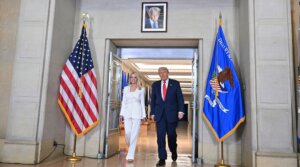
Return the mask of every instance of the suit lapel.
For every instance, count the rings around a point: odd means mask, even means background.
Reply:
[[[163,101],[162,97],[162,93],[161,86],[162,88],[161,83],[162,81],[160,80],[158,85],[157,83],[159,91],[159,96],[161,100],[162,101]]]
[[[169,95],[173,84],[172,83],[171,79],[169,79],[168,86],[167,85],[166,99],[170,96],[171,95]]]
[[[171,79],[169,79],[168,86],[167,85],[166,99],[167,101],[167,98],[171,95],[169,95],[171,91],[171,89],[172,89],[174,85]],[[162,80],[160,80],[158,86],[159,94],[162,101],[163,101],[162,94],[162,87],[161,83],[162,85]]]

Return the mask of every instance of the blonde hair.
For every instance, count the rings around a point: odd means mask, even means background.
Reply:
[[[142,85],[143,84],[139,81],[138,74],[134,72],[130,74],[130,79],[132,75],[135,75],[137,80],[136,84],[139,91],[140,89],[141,91]],[[129,82],[130,85],[133,83]]]

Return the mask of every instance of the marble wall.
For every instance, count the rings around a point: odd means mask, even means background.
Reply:
[[[129,40],[140,39],[144,40],[151,39],[194,39],[199,40],[200,49],[200,77],[201,87],[200,98],[203,102],[203,91],[210,64],[213,46],[218,25],[219,12],[223,14],[223,28],[233,61],[239,74],[243,91],[247,121],[231,136],[224,143],[225,161],[232,165],[255,166],[270,166],[282,163],[289,166],[293,166],[297,159],[295,152],[295,118],[293,108],[294,103],[292,78],[293,74],[292,59],[290,2],[283,0],[275,0],[271,2],[266,0],[193,0],[186,2],[179,0],[168,1],[168,28],[166,33],[141,33],[141,6],[143,1],[121,0],[117,1],[105,0],[70,0],[66,1],[44,0],[25,0],[15,2],[21,7],[12,6],[14,12],[10,14],[16,18],[10,23],[1,15],[1,24],[0,34],[12,45],[5,45],[0,37],[1,59],[1,68],[9,69],[7,73],[0,72],[0,85],[7,89],[1,90],[8,98],[1,97],[0,139],[0,161],[7,162],[35,163],[40,161],[52,147],[53,141],[61,142],[66,144],[66,153],[71,153],[73,148],[73,135],[56,103],[60,72],[75,43],[79,37],[82,24],[80,13],[84,11],[89,13],[90,17],[87,27],[90,46],[98,79],[98,91],[100,111],[100,125],[93,129],[87,134],[77,140],[77,154],[81,156],[96,157],[98,153],[103,153],[105,137],[104,133],[106,109],[104,103],[107,66],[107,43],[116,39]],[[199,122],[199,161],[209,164],[215,164],[219,158],[219,146],[211,132],[200,115]],[[11,3],[7,1],[1,1],[1,5],[10,7]],[[13,156],[17,151],[19,156]]]
[[[63,143],[65,134],[65,121],[60,112],[54,112],[59,110],[56,103],[59,80],[61,69],[72,49],[73,31],[75,7],[75,2],[70,0],[68,1],[51,1],[47,0],[39,1],[25,0],[20,2],[20,6],[18,10],[20,16],[18,20],[15,32],[16,34],[16,44],[13,57],[15,58],[8,63],[14,66],[10,75],[12,78],[10,96],[8,106],[6,128],[1,128],[1,131],[6,130],[6,134],[3,138],[3,149],[1,149],[2,156],[0,158],[2,162],[25,163],[37,163],[47,155],[52,148],[54,140]],[[14,5],[12,1],[8,4]],[[10,5],[6,7],[10,10]]]
[[[227,39],[228,44],[231,50],[231,54],[235,63],[238,64],[240,59],[239,54],[239,0],[227,0],[223,1],[213,0],[193,0],[188,3],[178,0],[168,2],[168,29],[166,33],[141,33],[141,6],[143,1],[128,1],[124,0],[116,2],[112,1],[77,0],[77,8],[74,35],[78,38],[81,26],[81,21],[79,17],[80,12],[85,11],[90,14],[91,19],[88,25],[88,31],[90,43],[94,52],[94,60],[97,64],[100,79],[100,102],[104,97],[102,94],[102,90],[105,80],[104,68],[108,68],[105,65],[105,39],[123,39],[127,40],[136,39],[197,39],[202,41],[201,51],[201,61],[200,66],[203,70],[200,75],[202,83],[205,83],[210,64],[212,51],[218,24],[219,13],[222,12],[223,18],[223,29]],[[219,147],[211,131],[204,122],[201,117],[199,123],[200,134],[199,138],[200,142],[199,157],[203,162],[212,164],[217,162]],[[79,155],[86,155],[95,157],[99,149],[101,153],[104,149],[103,142],[104,138],[101,134],[100,141],[95,136],[97,129],[78,140],[78,151]],[[241,164],[241,137],[240,133],[236,133],[227,140],[225,150],[230,154],[226,154],[226,160],[233,164]],[[105,122],[105,107],[101,104],[100,117],[103,126]],[[72,134],[69,130],[66,136],[70,136],[70,141],[68,145],[72,147]],[[90,143],[100,143],[100,148],[92,147]],[[202,92],[206,85],[202,84]],[[71,147],[68,149],[71,153]]]
[[[0,88],[1,86],[0,92],[1,96],[0,97],[0,139],[5,138],[6,132],[10,99],[12,83],[12,77],[14,61],[15,60],[16,44],[17,29],[19,20],[20,0],[2,0],[0,3],[0,23],[1,21],[0,28]]]

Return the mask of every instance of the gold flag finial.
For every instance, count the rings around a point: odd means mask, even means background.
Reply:
[[[222,26],[222,13],[220,11],[219,18],[219,26]]]
[[[80,16],[83,20],[83,25],[86,30],[86,21],[89,20],[89,14],[86,12],[81,12]]]
[[[86,22],[87,21],[83,20],[83,26],[86,30]]]

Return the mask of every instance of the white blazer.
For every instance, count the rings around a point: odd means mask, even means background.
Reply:
[[[142,119],[146,117],[145,109],[145,105],[144,94],[145,89],[143,88],[142,87],[140,91],[138,88],[133,92],[130,92],[130,86],[126,86],[124,89],[120,115],[124,117],[124,119],[129,118]]]

